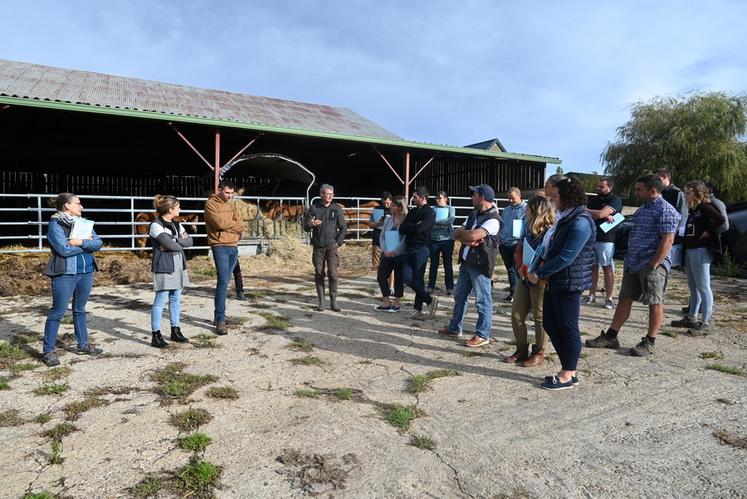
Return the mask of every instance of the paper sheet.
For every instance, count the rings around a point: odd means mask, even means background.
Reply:
[[[74,222],[70,234],[69,238],[74,239],[79,239],[83,240],[87,239],[91,236],[94,226],[94,222],[80,217],[74,217]]]
[[[606,233],[626,219],[621,213],[616,213],[613,217],[613,222],[604,222],[599,226],[602,231]]]
[[[531,262],[528,266],[527,272],[530,273],[535,272],[537,269],[541,260],[541,257],[544,252],[544,245],[540,244],[536,250],[533,257]]]
[[[523,246],[522,251],[523,251],[522,260],[523,265],[529,266],[534,258],[535,252],[525,237],[523,242]]]
[[[380,221],[383,217],[384,219],[384,209],[382,208],[374,208],[372,212],[372,217],[371,217],[373,221]]]
[[[449,209],[448,207],[437,207],[435,208],[436,216],[436,221],[438,222],[442,222],[447,220],[448,219]]]
[[[512,237],[516,238],[520,238],[523,234],[524,220],[513,220],[512,231]]]
[[[676,244],[671,247],[670,255],[671,267],[683,267],[683,244]]]
[[[387,231],[384,233],[385,237],[385,244],[384,251],[395,251],[401,240],[401,237],[398,231],[394,230],[392,231]]]

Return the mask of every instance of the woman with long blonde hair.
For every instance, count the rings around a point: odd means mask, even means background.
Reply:
[[[382,253],[378,270],[377,278],[383,298],[382,303],[374,309],[383,312],[400,312],[400,301],[404,292],[404,279],[403,275],[404,263],[404,254],[406,249],[404,237],[399,234],[399,227],[407,215],[407,202],[403,196],[393,196],[389,215],[387,215],[381,228],[380,241],[380,246]],[[391,291],[388,278],[394,272],[394,299],[391,301]],[[387,234],[389,234],[390,243],[393,237],[399,242],[393,246],[386,246]]]
[[[517,284],[511,314],[513,331],[516,341],[516,352],[503,360],[507,363],[514,363],[523,367],[533,367],[544,363],[544,350],[547,338],[542,322],[543,314],[543,300],[545,287],[544,283],[532,284],[527,280],[527,266],[523,264],[523,239],[519,244],[514,256],[516,269],[521,281]],[[526,231],[524,239],[535,250],[539,247],[546,232],[555,223],[555,210],[546,197],[535,196],[528,202],[525,215]],[[535,326],[535,340],[530,353],[527,333],[526,318],[531,308],[533,314]]]

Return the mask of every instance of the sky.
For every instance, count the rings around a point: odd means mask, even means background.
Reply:
[[[427,1],[353,0],[75,1],[0,1],[0,58],[349,108],[406,139],[461,146],[497,137],[509,151],[559,157],[564,171],[604,171],[600,156],[608,142],[615,140],[616,129],[627,121],[633,102],[710,90],[747,95],[747,0],[678,1],[536,1],[516,2],[497,0]]]

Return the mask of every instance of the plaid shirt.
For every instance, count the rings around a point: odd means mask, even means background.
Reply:
[[[625,269],[634,272],[638,272],[648,265],[654,257],[663,235],[676,233],[681,216],[673,206],[664,200],[662,196],[658,196],[654,200],[646,202],[637,210],[633,218],[633,226],[629,236],[628,245],[628,251],[624,261]],[[668,254],[662,263],[668,271],[672,265]]]

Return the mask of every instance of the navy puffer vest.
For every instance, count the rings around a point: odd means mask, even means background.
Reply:
[[[564,247],[570,231],[572,224],[576,219],[581,218],[587,221],[591,228],[591,234],[578,255],[572,263],[549,277],[548,284],[548,289],[554,292],[581,292],[591,288],[592,267],[595,255],[594,243],[596,239],[596,227],[584,204],[576,207],[573,211],[559,221],[551,241],[549,251],[545,261],[549,261],[560,253]]]
[[[463,245],[459,253],[459,259],[460,263],[476,269],[483,275],[491,279],[494,270],[499,242],[499,237],[497,233],[496,235],[488,235],[479,246],[469,248],[466,259],[462,259]],[[472,211],[465,224],[468,229],[475,225],[480,228],[487,221],[491,219],[501,220],[497,210],[494,206],[482,213],[475,210]]]

